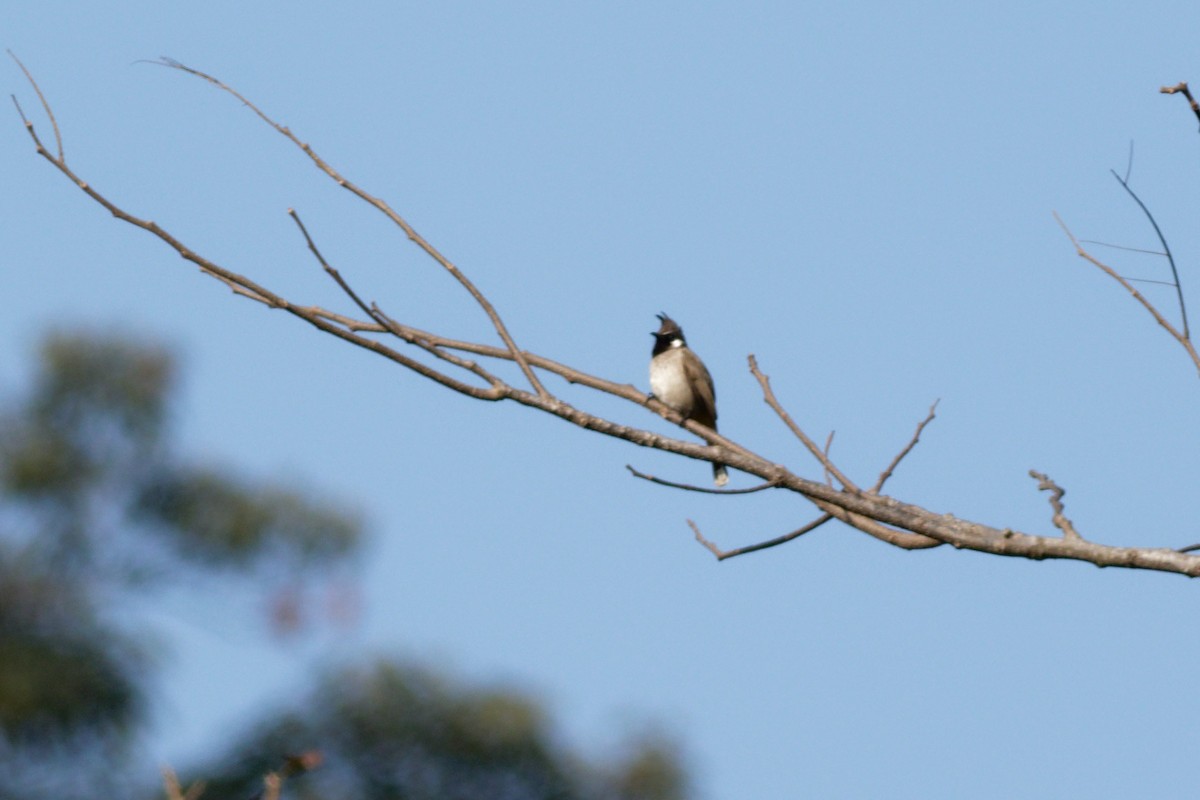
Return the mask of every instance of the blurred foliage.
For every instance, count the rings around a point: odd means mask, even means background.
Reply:
[[[353,800],[682,800],[687,796],[686,778],[674,745],[658,736],[629,743],[625,756],[608,763],[592,763],[561,751],[554,743],[554,732],[538,703],[513,691],[479,690],[458,686],[428,671],[383,660],[362,667],[344,668],[327,674],[312,693],[232,746],[216,763],[197,769],[195,777],[205,780],[204,798],[250,798],[262,785],[262,775],[279,767],[282,754],[320,750],[324,763],[317,771],[290,780],[285,795],[302,800],[336,797]]]
[[[122,603],[177,585],[184,573],[212,573],[214,567],[236,568],[247,578],[240,585],[256,592],[268,583],[257,579],[264,570],[276,575],[320,570],[353,554],[361,535],[358,517],[314,500],[301,490],[257,485],[225,470],[189,464],[175,453],[169,436],[176,369],[165,349],[126,337],[92,333],[60,333],[47,337],[40,350],[37,370],[25,395],[5,399],[0,418],[0,798],[72,797],[68,781],[53,779],[66,773],[92,787],[115,785],[98,777],[119,773],[128,748],[143,721],[155,671],[136,625],[116,623]]]
[[[257,485],[223,469],[189,463],[174,452],[170,438],[175,366],[167,351],[132,339],[92,334],[59,334],[46,339],[30,390],[0,410],[0,800],[162,796],[161,787],[146,795],[147,777],[134,755],[156,673],[142,629],[119,610],[162,589],[191,585],[184,573],[241,577],[240,585],[254,592],[263,588],[262,572],[291,574],[322,569],[354,553],[361,537],[358,518],[287,487]],[[386,662],[333,671],[213,762],[194,771],[207,785],[203,798],[247,800],[263,790],[263,775],[284,765],[306,764],[284,789],[284,798],[491,800],[682,800],[688,793],[676,749],[661,736],[630,741],[618,757],[588,761],[557,747],[554,732],[539,704],[515,692],[462,688],[426,670]],[[296,617],[295,598],[285,592],[274,613],[286,621]],[[306,759],[286,757],[316,751],[323,764],[309,773]]]

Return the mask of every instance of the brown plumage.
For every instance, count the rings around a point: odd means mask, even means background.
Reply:
[[[661,322],[661,328],[652,334],[655,338],[650,367],[650,380],[652,392],[656,398],[685,417],[713,429],[717,430],[717,418],[714,383],[709,372],[699,357],[688,348],[681,327],[664,313],[657,316]],[[714,482],[719,486],[725,484],[728,479],[726,468],[723,464],[713,464]]]

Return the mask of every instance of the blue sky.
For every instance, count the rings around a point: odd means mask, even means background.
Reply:
[[[168,55],[231,82],[367,189],[385,198],[487,291],[522,346],[613,380],[643,385],[656,311],[677,318],[717,379],[722,432],[813,477],[820,473],[764,405],[744,359],[754,352],[793,416],[817,439],[836,428],[835,459],[848,474],[871,482],[938,397],[939,417],[888,487],[894,496],[990,524],[1050,534],[1049,507],[1026,471],[1043,469],[1067,489],[1067,511],[1085,537],[1114,544],[1183,546],[1200,540],[1191,512],[1197,471],[1196,373],[1180,349],[1111,282],[1077,258],[1050,214],[1056,209],[1079,237],[1153,247],[1152,232],[1109,174],[1136,144],[1132,181],[1167,233],[1191,298],[1200,284],[1195,220],[1199,135],[1183,100],[1156,91],[1182,79],[1200,83],[1195,3],[1028,3],[364,4],[214,2],[201,5],[127,2],[123,14],[88,3],[9,4],[0,13],[0,39],[34,71],[57,112],[71,165],[113,200],[164,225],[195,249],[297,301],[350,309],[312,262],[285,211],[295,206],[329,257],[362,292],[402,321],[480,340],[491,330],[461,291],[384,220],[330,182],[236,102],[193,78],[135,61]],[[80,323],[164,338],[181,352],[187,376],[177,418],[186,451],[263,476],[296,481],[363,509],[375,534],[363,564],[362,624],[295,645],[264,642],[254,607],[185,589],[153,614],[169,656],[151,765],[219,745],[266,702],[288,695],[312,667],[374,651],[420,660],[469,679],[516,684],[547,701],[573,744],[603,750],[622,731],[655,720],[682,736],[703,797],[1169,797],[1193,780],[1196,585],[1181,578],[951,552],[904,553],[833,525],[783,548],[719,564],[691,540],[687,517],[725,547],[773,537],[814,516],[796,497],[701,498],[633,481],[623,465],[702,483],[707,468],[602,439],[516,407],[467,401],[229,292],[142,233],[112,220],[36,156],[14,112],[1,127],[0,389],[19,388],[34,344],[47,326]],[[549,380],[548,387],[592,410],[672,434],[664,421]],[[1131,276],[1164,278],[1161,259],[1097,250]],[[3,84],[34,114],[37,102],[14,66]],[[1171,289],[1147,285],[1146,293],[1173,314]]]

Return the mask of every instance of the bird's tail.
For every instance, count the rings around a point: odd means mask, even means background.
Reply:
[[[713,468],[714,484],[719,487],[724,486],[728,481],[728,476],[726,467],[724,464],[714,463]]]

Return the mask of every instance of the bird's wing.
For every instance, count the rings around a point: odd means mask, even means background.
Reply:
[[[715,399],[715,389],[711,375],[701,360],[693,353],[688,351],[689,358],[685,359],[684,366],[689,382],[695,389],[695,403],[692,411],[691,418],[700,423],[715,430],[717,417]]]

